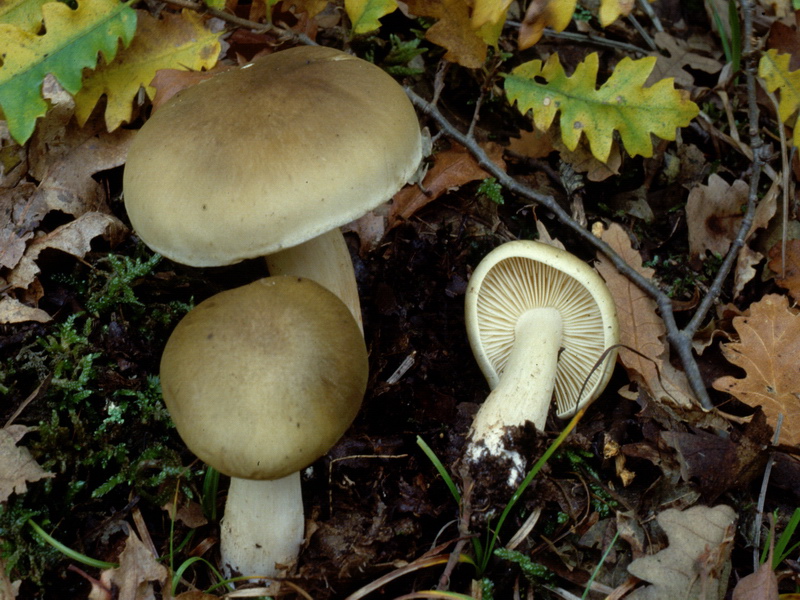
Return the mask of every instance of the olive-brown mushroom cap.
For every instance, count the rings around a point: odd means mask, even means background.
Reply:
[[[198,457],[226,475],[246,479],[276,479],[301,470],[328,451],[356,417],[366,388],[368,368],[366,348],[360,330],[347,307],[332,293],[309,279],[282,276],[266,278],[216,295],[199,304],[180,321],[168,341],[161,362],[161,381],[165,403],[184,442]]]
[[[173,260],[194,266],[220,266],[289,248],[353,220],[389,199],[412,176],[421,159],[421,138],[415,110],[400,85],[376,65],[331,48],[308,46],[273,53],[241,68],[223,72],[175,95],[144,124],[130,147],[124,175],[125,205],[134,229],[147,245]]]

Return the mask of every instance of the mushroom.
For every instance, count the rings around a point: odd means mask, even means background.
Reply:
[[[361,332],[345,303],[313,280],[277,275],[217,294],[199,304],[183,317],[169,338],[161,362],[161,380],[165,403],[185,444],[203,461],[232,478],[221,530],[222,565],[227,574],[237,572],[250,576],[275,576],[280,566],[295,563],[303,537],[304,523],[299,472],[324,454],[337,441],[357,415],[366,387],[368,370],[367,353]]]
[[[125,205],[134,230],[148,246],[172,260],[192,266],[222,266],[267,254],[271,274],[291,274],[313,279],[343,299],[361,325],[360,305],[349,251],[338,227],[356,219],[390,198],[414,173],[421,159],[421,137],[416,112],[401,86],[378,66],[327,46],[304,46],[274,53],[237,69],[228,70],[176,94],[146,121],[130,147],[124,174]]]
[[[473,353],[492,391],[480,408],[471,427],[467,460],[480,461],[486,454],[511,459],[508,487],[516,487],[524,473],[524,460],[508,450],[506,436],[508,428],[532,422],[539,431],[544,429],[551,401],[555,399],[558,417],[566,419],[602,393],[613,371],[619,334],[614,302],[601,277],[584,262],[564,250],[536,241],[514,241],[499,246],[484,258],[472,274],[466,294],[466,326]]]

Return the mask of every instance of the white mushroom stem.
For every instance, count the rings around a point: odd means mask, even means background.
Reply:
[[[266,261],[271,275],[287,275],[303,277],[313,280],[334,293],[347,305],[363,333],[363,328],[359,296],[351,257],[344,237],[339,229],[335,228],[304,243],[267,256]]]
[[[531,421],[540,432],[545,426],[556,378],[559,351],[561,346],[563,332],[562,319],[558,310],[551,308],[535,308],[527,311],[517,321],[513,346],[498,384],[483,403],[476,416],[471,429],[472,443],[467,455],[475,458],[483,451],[475,444],[483,440],[487,453],[498,456],[506,452],[502,440],[507,427],[524,425],[525,421]]]
[[[275,577],[278,573],[277,564],[290,566],[296,562],[304,533],[304,520],[300,473],[296,472],[281,479],[260,481],[232,477],[224,515],[221,525],[221,555],[224,574],[229,577],[235,572],[248,576],[258,576]]]

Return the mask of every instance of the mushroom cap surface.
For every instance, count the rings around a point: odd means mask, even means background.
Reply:
[[[184,442],[198,457],[224,474],[245,479],[277,479],[303,469],[328,451],[356,417],[365,391],[368,373],[367,353],[361,332],[348,308],[332,293],[311,280],[287,276],[263,278],[245,286],[219,293],[196,306],[179,322],[168,341],[161,360],[161,382],[165,403]]]
[[[414,108],[401,86],[378,66],[329,47],[305,46],[282,51],[258,59],[241,68],[226,71],[178,93],[153,114],[137,134],[128,153],[123,182],[126,208],[134,229],[148,246],[172,260],[194,266],[222,266],[294,246],[357,218],[390,198],[414,173],[422,156],[420,128]]]
[[[563,324],[563,337],[559,356],[554,392],[559,418],[567,418],[602,392],[613,372],[617,353],[616,349],[611,350],[596,369],[592,370],[605,351],[619,342],[619,332],[615,304],[602,278],[587,264],[565,250],[539,242],[519,240],[506,243],[496,248],[483,259],[473,273],[466,294],[466,326],[472,351],[491,389],[497,387],[514,342],[516,324],[519,317],[531,308],[546,307],[555,308],[560,312]],[[581,387],[592,372],[582,394]]]

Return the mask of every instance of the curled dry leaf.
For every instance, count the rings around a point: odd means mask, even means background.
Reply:
[[[628,571],[635,576],[653,585],[638,589],[628,596],[628,600],[662,600],[667,599],[708,600],[725,598],[728,575],[730,571],[730,555],[737,516],[733,509],[725,505],[719,505],[715,507],[696,506],[683,511],[668,509],[658,514],[657,521],[669,538],[669,545],[656,554],[635,559],[628,567]]]
[[[771,561],[768,560],[762,564],[760,568],[755,572],[741,579],[737,584],[733,591],[732,600],[779,600],[778,582],[775,573],[771,567]]]
[[[104,570],[99,579],[108,590],[118,588],[117,600],[155,600],[152,582],[165,583],[169,571],[162,565],[157,560],[136,535],[131,531],[119,559],[119,568]]]
[[[16,445],[30,429],[22,425],[11,425],[0,430],[0,503],[5,502],[12,493],[21,494],[27,492],[27,484],[46,478],[54,477],[52,473],[46,472],[33,458],[27,448]]]
[[[668,359],[669,350],[665,340],[666,326],[658,314],[656,302],[617,270],[605,256],[599,254],[596,268],[605,281],[614,299],[619,317],[621,346],[619,353],[619,358],[631,378],[645,388],[654,399],[673,403],[680,406],[689,406],[693,404],[691,391],[684,373],[671,366]],[[641,256],[633,247],[625,231],[616,223],[600,235],[628,264],[648,279],[652,278],[654,270],[643,267]]]
[[[56,249],[78,257],[83,257],[91,248],[91,241],[99,235],[116,242],[126,229],[124,225],[114,216],[98,212],[86,212],[78,218],[55,229],[51,233],[34,238],[29,244],[24,255],[19,261],[17,266],[7,275],[7,282],[13,288],[27,288],[34,280],[39,271],[36,261],[43,250],[48,249]]]
[[[434,166],[428,170],[422,184],[425,191],[418,185],[408,186],[395,195],[388,218],[389,228],[393,227],[401,221],[409,218],[419,210],[445,193],[472,181],[484,179],[489,176],[463,146],[455,145],[451,148],[434,155]],[[491,142],[484,145],[484,149],[494,163],[504,167],[502,146]]]
[[[800,444],[800,363],[797,358],[800,354],[800,315],[789,309],[788,298],[778,295],[768,295],[750,306],[748,316],[733,318],[733,325],[739,335],[740,341],[722,345],[722,352],[726,359],[746,372],[746,376],[740,379],[730,376],[721,377],[712,384],[715,389],[729,393],[741,401],[752,406],[761,406],[771,425],[775,427],[779,414],[784,416],[781,432],[781,441],[790,444]]]
[[[698,185],[691,190],[687,201],[686,212],[690,252],[693,257],[705,258],[705,251],[723,255],[727,252],[740,226],[742,218],[742,205],[747,203],[748,188],[746,181],[738,180],[731,185],[714,173],[709,177],[708,185]]]
[[[769,256],[770,260],[768,265],[771,270],[776,273],[775,282],[783,288],[788,290],[790,294],[795,301],[800,301],[800,240],[795,239],[787,241],[786,248],[785,261],[781,258],[782,250],[782,244],[780,241],[772,247],[769,252]]]

